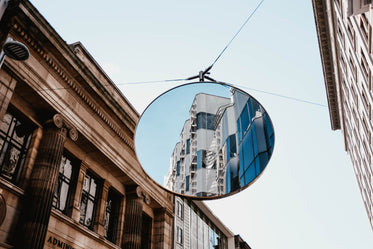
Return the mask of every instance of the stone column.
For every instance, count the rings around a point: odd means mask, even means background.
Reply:
[[[169,249],[173,248],[172,243],[173,245],[173,218],[174,216],[172,211],[165,208],[161,208],[156,210],[155,209],[154,230],[154,242],[155,240],[154,247],[156,249]]]
[[[18,248],[41,249],[44,247],[45,238],[47,231],[51,210],[54,193],[56,186],[65,141],[68,134],[73,141],[77,140],[78,132],[64,121],[62,115],[56,114],[53,118],[45,123],[43,127],[43,136],[40,142],[39,149],[31,175],[25,198],[23,210],[23,216],[21,220],[21,232],[18,238],[19,243]]]
[[[142,218],[143,206],[144,200],[148,204],[150,204],[150,199],[147,194],[144,193],[141,187],[137,186],[127,188],[128,192],[126,194],[126,205],[125,218],[124,231],[122,243],[122,248],[127,249],[140,249],[141,247]]]

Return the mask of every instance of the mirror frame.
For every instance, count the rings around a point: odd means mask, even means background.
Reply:
[[[275,131],[272,120],[270,116],[267,111],[259,101],[251,95],[239,88],[231,84],[223,82],[219,82],[205,81],[201,82],[191,82],[173,87],[159,95],[155,99],[149,103],[140,116],[136,126],[134,137],[135,153],[138,161],[145,175],[146,176],[159,187],[169,193],[173,194],[177,196],[199,201],[206,200],[212,200],[221,199],[238,193],[246,189],[258,180],[262,176],[268,165],[272,157],[274,151],[275,145],[276,136],[275,135]],[[248,183],[244,186],[237,189],[226,194],[211,196],[195,196],[183,194],[173,191],[163,186],[152,178],[145,169],[141,163],[139,159],[138,154],[136,148],[136,138],[139,124],[141,121],[141,119],[146,112],[153,103],[166,94],[176,89],[193,84],[212,84],[221,85],[232,88],[237,89],[248,96],[256,101],[263,109],[267,115],[272,127],[273,131],[273,147],[272,152],[269,156],[267,164],[264,168],[252,181]]]

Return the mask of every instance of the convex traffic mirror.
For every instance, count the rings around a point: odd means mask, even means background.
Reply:
[[[268,114],[259,102],[247,93],[228,84],[207,82],[198,82],[184,85],[171,89],[158,97],[149,105],[143,113],[136,128],[135,145],[137,156],[145,172],[158,184],[169,191],[179,195],[191,197],[197,199],[211,199],[223,197],[240,191],[253,183],[262,173],[271,158],[274,146],[274,131],[272,123]]]

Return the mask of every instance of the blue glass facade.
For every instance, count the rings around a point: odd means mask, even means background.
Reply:
[[[241,186],[239,185],[238,168],[237,151],[236,134],[231,134],[226,140],[226,158],[227,164],[225,180],[226,180],[225,187],[225,193],[229,193],[236,190]]]
[[[263,171],[271,156],[274,144],[274,133],[272,124],[267,114],[253,98],[249,98],[241,112],[237,120],[237,129],[239,153],[239,178],[240,186],[243,187],[251,182]]]

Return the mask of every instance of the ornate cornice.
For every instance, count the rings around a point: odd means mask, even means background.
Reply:
[[[334,70],[333,49],[331,37],[332,27],[329,27],[328,19],[328,15],[326,7],[326,1],[320,0],[313,0],[313,7],[318,38],[320,52],[322,63],[325,83],[329,107],[332,130],[341,129],[341,125],[339,113],[339,106],[337,86],[337,81]]]
[[[59,76],[61,80],[67,84],[69,88],[73,90],[90,108],[95,114],[99,116],[102,121],[129,147],[134,150],[134,144],[131,138],[130,138],[125,134],[121,132],[121,128],[117,125],[115,123],[109,115],[93,100],[88,96],[83,87],[80,86],[72,77],[68,75],[62,67],[56,62],[54,58],[46,53],[26,32],[18,23],[14,23],[12,28],[19,36],[23,38],[28,45],[29,49],[31,49],[42,58],[43,61]]]

